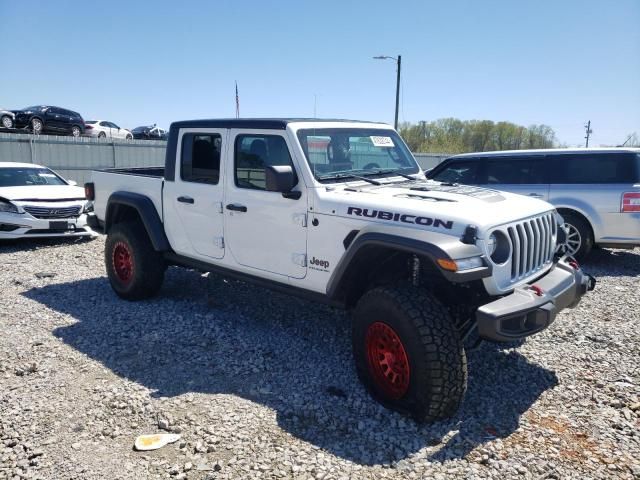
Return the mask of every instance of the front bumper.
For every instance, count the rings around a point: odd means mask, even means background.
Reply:
[[[499,342],[505,342],[517,340],[539,332],[547,327],[554,321],[556,316],[562,309],[575,307],[586,292],[592,290],[595,286],[595,278],[584,272],[574,263],[575,267],[570,264],[569,258],[565,256],[545,275],[530,284],[517,288],[510,294],[479,308],[476,313],[479,336],[484,339]]]
[[[93,236],[97,235],[90,227],[87,223],[87,215],[83,214],[78,217],[67,218],[45,219],[35,218],[27,214],[14,214],[0,213],[0,239],[34,238],[43,237],[64,237]]]

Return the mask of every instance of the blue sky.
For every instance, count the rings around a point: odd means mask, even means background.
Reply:
[[[554,127],[559,141],[571,145],[582,144],[586,120],[592,120],[592,145],[621,143],[629,133],[640,132],[640,0],[482,1],[298,1],[89,1],[85,2],[0,0],[0,107],[19,108],[35,104],[54,104],[79,111],[85,119],[102,118],[130,128],[151,122],[167,127],[172,120],[235,116],[234,81],[239,85],[241,116],[314,116],[314,101],[317,117],[350,118],[393,122],[395,95],[395,62],[371,59],[374,55],[402,56],[402,87],[400,120],[413,122],[449,117],[511,121],[520,124],[544,123]]]

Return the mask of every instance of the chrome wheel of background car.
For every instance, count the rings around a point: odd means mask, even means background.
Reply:
[[[106,134],[105,132],[101,132],[98,134],[98,138],[106,138]]]
[[[81,133],[80,127],[74,126],[71,131],[73,137],[79,137]]]
[[[31,127],[34,134],[38,135],[42,132],[43,126],[42,121],[39,119],[35,118],[31,120]]]
[[[127,135],[126,138],[126,140],[132,140],[133,138],[133,136],[131,135]]]
[[[567,253],[572,256],[576,254],[580,248],[582,243],[582,238],[579,230],[573,225],[565,222],[564,226],[567,231],[567,238],[565,243],[559,247],[559,252],[563,253]]]
[[[2,117],[2,126],[5,128],[13,128],[13,122],[12,118],[7,115],[6,115]]]

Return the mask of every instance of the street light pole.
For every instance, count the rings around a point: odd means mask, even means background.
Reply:
[[[381,55],[382,56],[375,56],[372,58],[382,60],[387,59],[391,59],[397,62],[397,72],[396,91],[395,114],[394,127],[397,131],[398,125],[399,103],[400,88],[401,70],[401,54],[397,58],[389,56],[385,56]]]
[[[397,62],[397,74],[396,91],[396,95],[395,114],[394,129],[397,130],[398,128],[398,124],[399,102],[400,87],[401,63],[401,55],[398,55]]]

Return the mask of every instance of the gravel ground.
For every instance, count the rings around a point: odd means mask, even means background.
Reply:
[[[640,251],[598,250],[585,267],[599,279],[598,288],[575,309],[563,312],[551,328],[521,344],[499,348],[488,344],[469,354],[470,379],[466,400],[455,418],[431,425],[419,425],[379,406],[367,396],[357,379],[351,359],[348,316],[341,312],[240,283],[171,267],[159,298],[134,304],[117,299],[104,276],[103,258],[104,238],[89,241],[32,241],[0,247],[0,478],[95,479],[167,478],[182,479],[265,478],[363,479],[372,478],[484,478],[561,479],[640,478],[640,305],[638,301]],[[182,440],[152,452],[135,452],[132,447],[136,435],[166,431],[182,433]]]

